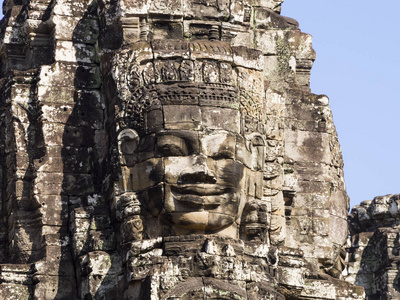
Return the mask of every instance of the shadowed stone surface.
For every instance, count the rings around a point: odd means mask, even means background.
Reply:
[[[400,297],[399,272],[399,251],[400,247],[399,240],[399,224],[400,220],[399,209],[400,194],[389,195],[376,197],[372,200],[364,201],[359,205],[353,207],[348,218],[350,233],[347,249],[348,254],[347,265],[344,275],[345,280],[349,282],[354,283],[365,288],[367,299],[396,299]]]
[[[327,96],[311,94],[309,87],[310,71],[315,57],[310,35],[300,32],[297,21],[280,15],[281,1],[124,0],[108,1],[10,1],[3,3],[4,17],[0,24],[0,115],[0,181],[1,185],[0,236],[0,294],[15,299],[364,299],[364,290],[341,279],[346,251],[348,198],[344,186],[342,157]]]

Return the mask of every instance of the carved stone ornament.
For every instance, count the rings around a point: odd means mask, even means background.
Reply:
[[[119,299],[123,300],[232,299],[250,300],[269,299],[364,299],[363,289],[345,281],[355,282],[355,276],[349,270],[346,253],[348,199],[344,183],[342,158],[327,96],[311,94],[309,86],[310,72],[315,56],[310,35],[300,32],[297,21],[280,15],[282,0],[238,1],[216,0],[18,1],[5,0],[3,4],[4,16],[0,28],[0,299],[36,299]],[[352,234],[371,227],[361,207],[352,219]],[[392,200],[389,211],[395,210],[397,200]]]

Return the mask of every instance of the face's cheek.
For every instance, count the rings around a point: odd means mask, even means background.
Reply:
[[[177,204],[175,200],[174,202],[174,198],[173,193],[171,189],[171,185],[169,184],[165,184],[165,191],[164,196],[165,194],[164,208],[167,213],[169,213],[180,210],[179,209],[179,207],[177,207],[178,203]]]
[[[208,164],[210,170],[218,175],[217,179],[217,183],[222,185],[228,188],[228,187],[233,188],[237,190],[242,189],[244,181],[244,167],[241,163],[231,159],[225,159],[217,160],[209,159]]]
[[[207,229],[207,230],[214,231],[229,226],[234,223],[236,219],[234,215],[214,212],[210,212],[208,216]]]
[[[231,193],[225,195],[221,205],[215,209],[209,212],[208,221],[208,230],[216,230],[219,228],[224,228],[232,224],[239,219],[244,207],[246,200],[245,194],[240,190],[232,190]]]
[[[221,160],[214,160],[212,164],[209,163],[211,169],[219,174],[217,181],[217,185],[225,187],[225,192],[220,198],[221,205],[211,211],[210,210],[209,223],[210,227],[220,226],[223,227],[233,223],[241,214],[246,200],[245,193],[245,167],[240,163],[230,159],[223,159]]]
[[[134,165],[133,167],[128,167],[126,166],[122,167],[123,181],[121,185],[125,191],[131,191],[138,192],[143,191],[149,188],[157,185],[164,181],[164,164],[162,158],[152,158],[154,159],[149,159]]]

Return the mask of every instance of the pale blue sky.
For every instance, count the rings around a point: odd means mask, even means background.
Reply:
[[[299,20],[301,30],[313,35],[313,45],[318,55],[312,71],[311,84],[312,91],[317,94],[325,94],[329,96],[345,162],[345,175],[347,190],[353,205],[376,196],[392,193],[400,193],[398,173],[400,169],[399,139],[400,125],[399,115],[400,109],[400,84],[399,80],[400,56],[400,35],[398,21],[400,6],[400,0],[388,0],[380,2],[369,0],[286,0],[282,6],[282,14]]]
[[[297,20],[302,31],[313,35],[313,45],[318,55],[311,73],[311,88],[315,94],[325,94],[329,96],[334,119],[343,153],[345,166],[345,179],[352,206],[364,200],[372,200],[375,196],[393,193],[400,193],[398,171],[400,171],[400,120],[399,116],[400,108],[400,32],[398,23],[400,7],[400,0],[373,1],[369,0],[286,0],[282,7],[282,15],[289,16]]]

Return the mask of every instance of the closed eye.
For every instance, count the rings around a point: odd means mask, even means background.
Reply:
[[[158,147],[157,150],[158,154],[161,156],[167,157],[168,156],[187,156],[187,149],[184,149],[184,148],[177,145],[171,144],[165,144],[163,145]]]
[[[182,138],[172,135],[162,135],[157,137],[157,151],[158,155],[163,156],[186,156],[188,155],[188,151],[186,143]]]
[[[211,157],[215,159],[233,159],[235,157],[235,153],[233,152],[229,149],[221,149],[216,153],[211,156]]]

